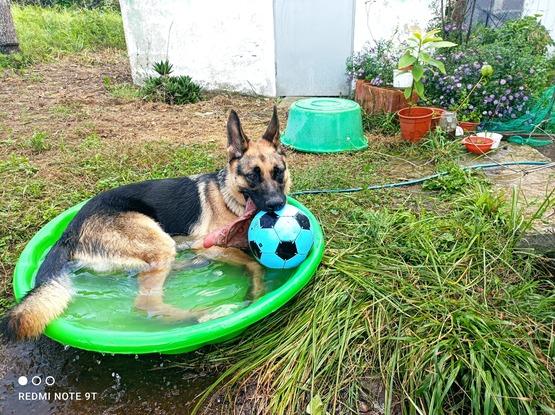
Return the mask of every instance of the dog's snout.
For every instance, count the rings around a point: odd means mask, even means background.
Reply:
[[[273,212],[278,210],[282,208],[285,204],[285,197],[278,196],[268,199],[265,203],[265,210]]]

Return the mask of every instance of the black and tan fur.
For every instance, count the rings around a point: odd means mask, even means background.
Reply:
[[[127,185],[101,193],[85,204],[49,253],[38,271],[35,288],[20,303],[7,313],[4,319],[4,335],[11,339],[33,339],[41,334],[48,323],[62,314],[72,299],[73,291],[69,275],[72,269],[83,267],[98,271],[124,269],[138,272],[139,290],[135,303],[136,307],[151,314],[173,319],[198,319],[202,313],[182,310],[163,302],[163,284],[170,271],[179,246],[175,241],[184,237],[188,242],[183,245],[197,250],[203,256],[245,266],[253,278],[254,295],[261,295],[263,270],[249,255],[239,249],[215,247],[203,250],[202,241],[205,235],[231,222],[243,213],[247,198],[251,198],[259,210],[278,210],[285,202],[285,196],[290,186],[290,178],[279,140],[279,125],[275,107],[273,117],[262,139],[251,142],[244,134],[237,114],[232,110],[227,123],[228,141],[228,163],[226,168],[214,173],[195,176],[149,181]]]

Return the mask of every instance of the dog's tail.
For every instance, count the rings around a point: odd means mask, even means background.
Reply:
[[[69,275],[68,264],[69,251],[67,247],[58,243],[51,250],[38,271],[35,288],[28,293],[20,303],[6,313],[1,322],[1,330],[4,337],[8,340],[30,340],[38,338],[44,330],[47,324],[61,315],[71,301],[73,294],[73,289]]]

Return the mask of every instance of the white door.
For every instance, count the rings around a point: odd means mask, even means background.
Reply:
[[[350,89],[345,70],[346,59],[352,54],[354,27],[354,0],[274,0],[274,15],[276,50],[276,72],[277,96],[332,96],[347,95]]]

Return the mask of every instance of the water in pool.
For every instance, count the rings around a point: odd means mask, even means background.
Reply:
[[[82,323],[90,328],[98,328],[122,331],[162,331],[172,327],[195,324],[191,321],[169,321],[161,317],[153,317],[144,312],[135,308],[134,303],[138,288],[137,274],[122,273],[114,274],[96,274],[89,270],[83,269],[73,273],[72,278],[76,293],[64,316],[66,320],[76,324]],[[248,307],[253,301],[251,294],[251,277],[244,267],[231,265],[216,261],[207,260],[199,267],[172,271],[165,281],[164,290],[164,303],[186,310],[193,309],[207,309],[207,313],[202,320],[217,318]],[[270,292],[280,287],[290,276],[294,270],[276,270],[266,269],[264,280],[264,293]],[[179,262],[190,262],[196,255],[190,251],[182,251],[175,260]]]

